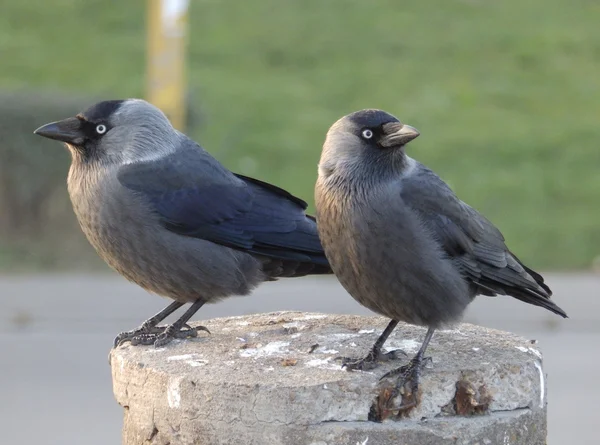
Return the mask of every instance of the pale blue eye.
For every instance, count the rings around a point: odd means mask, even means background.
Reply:
[[[373,137],[373,133],[372,130],[368,129],[366,129],[362,131],[362,137],[365,139],[370,139]]]
[[[107,131],[107,127],[105,125],[101,124],[100,124],[96,126],[96,132],[99,134],[103,134]]]

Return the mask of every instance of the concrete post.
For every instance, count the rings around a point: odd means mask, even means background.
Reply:
[[[333,359],[337,356],[363,356],[388,322],[380,317],[339,316],[293,312],[273,313],[211,320],[205,323],[213,334],[189,341],[175,341],[165,348],[122,346],[111,352],[114,393],[119,404],[124,407],[123,444],[290,445],[384,445],[391,444],[430,445],[436,444],[541,445],[546,443],[546,413],[545,384],[541,354],[531,342],[512,334],[464,324],[450,330],[436,332],[428,351],[434,362],[422,372],[421,403],[405,418],[397,419],[381,411],[379,400],[386,395],[394,381],[378,379],[382,374],[405,363],[405,359],[384,363],[371,372],[347,372]],[[410,355],[417,351],[426,329],[400,324],[387,342],[388,349],[402,349]],[[369,420],[383,417],[388,417],[381,422]]]

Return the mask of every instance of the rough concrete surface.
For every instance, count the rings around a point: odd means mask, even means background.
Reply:
[[[455,329],[437,332],[427,352],[434,362],[423,372],[419,406],[401,420],[391,416],[380,423],[369,421],[369,413],[395,381],[387,379],[379,381],[381,374],[406,363],[407,359],[386,362],[370,372],[346,372],[334,358],[338,356],[364,356],[388,321],[380,317],[341,316],[296,312],[272,313],[210,320],[204,323],[214,334],[191,340],[174,342],[164,348],[124,345],[111,352],[114,396],[125,411],[122,444],[215,444],[331,445],[336,444],[368,445],[383,444],[478,444],[485,445],[546,444],[546,387],[541,354],[533,343],[516,335],[466,324],[458,325]],[[426,329],[400,324],[386,344],[388,350],[399,348],[411,355],[418,350]]]

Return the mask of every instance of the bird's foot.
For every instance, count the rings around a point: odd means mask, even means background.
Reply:
[[[135,329],[129,331],[125,331],[118,334],[115,338],[113,343],[113,347],[115,348],[137,336],[144,334],[155,333],[159,333],[164,331],[165,327],[152,326],[147,324],[148,323],[143,323],[142,325]]]
[[[134,346],[139,345],[152,345],[159,347],[166,345],[174,338],[181,339],[197,337],[199,331],[205,331],[211,333],[206,327],[202,326],[192,327],[185,323],[184,328],[178,330],[171,325],[165,326],[157,326],[149,328],[142,326],[137,329],[119,334],[115,340],[115,345],[118,346],[128,341]]]
[[[372,350],[364,358],[360,359],[345,357],[336,357],[335,361],[340,359],[342,363],[342,367],[348,370],[356,370],[365,371],[373,369],[377,366],[377,362],[380,362],[399,359],[402,356],[408,356],[405,352],[399,349],[384,353]]]
[[[432,361],[431,357],[427,357],[423,358],[418,354],[406,365],[393,370],[383,375],[380,379],[397,376],[396,384],[387,401],[393,401],[399,394],[402,399],[401,406],[394,408],[398,411],[396,416],[400,417],[405,413],[417,406],[418,402],[418,394],[421,372],[423,367]]]

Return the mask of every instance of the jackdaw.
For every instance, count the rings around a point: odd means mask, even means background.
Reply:
[[[403,124],[393,116],[381,110],[362,110],[340,118],[328,131],[320,160],[315,191],[316,214],[320,238],[331,266],[338,279],[353,298],[369,309],[392,320],[364,359],[343,359],[347,369],[366,369],[374,367],[377,360],[385,358],[380,349],[399,321],[428,327],[423,344],[409,364],[385,375],[399,375],[396,393],[405,391],[400,412],[416,404],[420,372],[424,355],[435,329],[459,320],[467,306],[479,293],[488,296],[509,295],[524,302],[543,307],[566,318],[566,313],[549,299],[552,293],[540,275],[527,267],[508,249],[501,233],[492,223],[457,197],[445,182],[430,169],[405,154],[405,145],[420,135],[415,128]]]
[[[136,329],[117,335],[114,346],[128,340],[133,344],[165,345],[174,338],[197,336],[197,330],[189,328],[187,322],[200,307],[233,295],[246,295],[263,282],[279,278],[332,273],[319,240],[315,219],[305,213],[307,203],[282,189],[262,181],[230,172],[199,145],[174,128],[159,109],[141,99],[101,101],[76,116],[42,126],[34,132],[40,136],[65,142],[73,158],[68,177],[68,189],[75,213],[82,229],[89,241],[106,263],[129,280],[149,291],[175,301]],[[167,327],[158,327],[159,323],[186,303],[192,304],[182,317]]]

